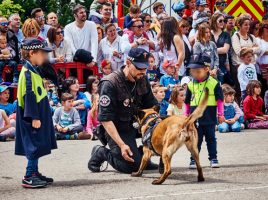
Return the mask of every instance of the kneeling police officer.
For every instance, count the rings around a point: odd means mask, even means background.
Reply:
[[[126,61],[126,65],[122,67],[119,71],[114,72],[101,80],[99,90],[100,97],[99,104],[99,112],[98,119],[103,126],[104,127],[109,149],[103,146],[95,146],[92,151],[90,161],[89,159],[88,168],[93,172],[100,172],[100,169],[103,162],[106,161],[115,169],[120,172],[127,173],[131,173],[138,170],[142,157],[142,151],[137,146],[136,140],[137,130],[133,127],[134,117],[134,111],[138,109],[144,109],[151,108],[158,104],[152,93],[150,84],[146,76],[146,72],[148,65],[148,59],[150,54],[146,51],[140,48],[132,48],[129,53]],[[157,169],[158,166],[149,162],[147,169]]]

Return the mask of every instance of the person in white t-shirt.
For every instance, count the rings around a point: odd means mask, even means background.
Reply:
[[[75,52],[79,49],[83,49],[91,52],[91,53],[94,58],[93,62],[89,65],[93,67],[96,63],[97,56],[98,50],[98,35],[96,26],[95,22],[87,21],[87,16],[85,7],[79,4],[78,4],[74,7],[73,12],[75,19],[75,21],[65,26],[65,38],[69,40],[71,44],[72,52],[75,56]]]
[[[255,66],[250,62],[252,62],[252,58],[254,55],[253,50],[249,48],[243,48],[240,53],[240,59],[242,60],[242,64],[238,67],[238,71],[237,75],[240,86],[241,91],[242,95],[242,101],[246,98],[247,94],[246,88],[250,80],[257,80],[257,75]]]

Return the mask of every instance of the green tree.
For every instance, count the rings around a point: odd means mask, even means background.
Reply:
[[[23,13],[25,10],[21,8],[23,7],[18,4],[14,4],[14,2],[10,0],[3,0],[1,4],[0,5],[0,16],[3,16],[8,18],[12,13]]]

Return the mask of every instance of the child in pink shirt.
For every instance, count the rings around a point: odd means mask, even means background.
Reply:
[[[91,135],[92,140],[96,140],[97,139],[94,133],[95,132],[97,127],[99,124],[99,122],[97,118],[98,114],[98,109],[99,95],[97,94],[93,94],[92,97],[92,107],[90,111],[88,113],[87,120],[87,124],[86,129],[87,133]]]

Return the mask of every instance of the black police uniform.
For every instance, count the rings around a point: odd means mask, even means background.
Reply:
[[[137,130],[133,126],[134,113],[135,109],[144,109],[151,108],[158,104],[158,103],[152,93],[150,84],[146,76],[135,82],[129,81],[123,72],[124,66],[120,70],[113,73],[101,80],[99,90],[100,95],[98,120],[101,122],[109,121],[113,122],[121,138],[130,148],[133,154],[134,163],[126,161],[121,154],[121,150],[112,138],[106,133],[108,144],[110,149],[104,148],[103,147],[93,156],[89,162],[89,170],[91,164],[101,159],[108,162],[114,169],[124,173],[130,173],[138,170],[142,157],[142,153],[137,146],[136,142]]]
[[[123,141],[129,146],[133,154],[134,163],[129,162],[124,159],[121,154],[121,150],[115,142],[108,136],[108,144],[111,150],[107,152],[107,160],[112,167],[121,172],[130,173],[138,170],[141,162],[142,155],[137,147],[136,140],[137,130],[132,126],[133,120],[134,110],[139,108],[144,109],[150,108],[158,104],[152,93],[151,88],[149,82],[146,77],[143,78],[135,83],[127,80],[123,72],[123,67],[120,71],[112,73],[111,75],[101,81],[100,86],[100,95],[99,114],[98,119],[100,122],[107,121],[113,121],[118,132]]]

